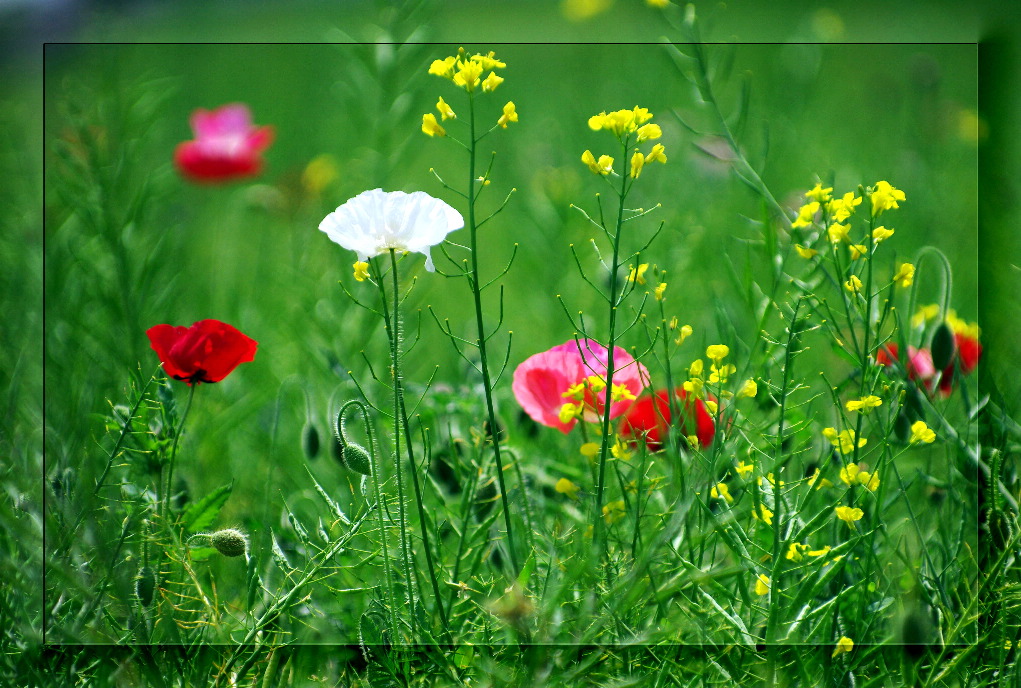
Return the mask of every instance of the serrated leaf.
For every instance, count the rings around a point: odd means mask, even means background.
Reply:
[[[197,533],[208,527],[215,519],[231,494],[233,483],[216,489],[198,501],[190,505],[185,511],[182,520],[186,533],[191,534]]]

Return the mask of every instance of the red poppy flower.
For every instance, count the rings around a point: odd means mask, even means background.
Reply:
[[[254,127],[248,107],[243,104],[230,104],[212,111],[196,110],[191,117],[191,124],[196,140],[179,143],[175,151],[174,158],[175,165],[184,176],[194,181],[212,183],[253,176],[259,173],[262,167],[261,153],[271,144],[274,134],[272,127]]]
[[[955,366],[959,366],[962,376],[970,373],[976,368],[982,352],[982,347],[978,340],[968,335],[957,333],[953,336],[955,340],[955,354],[949,365],[943,370],[939,385],[940,391],[945,397],[952,392],[954,379]]]
[[[161,324],[147,330],[152,349],[156,352],[166,373],[175,379],[185,381],[190,385],[200,382],[214,383],[226,378],[239,364],[253,361],[258,343],[230,325],[213,319],[207,319],[195,323],[190,327]]]
[[[624,415],[619,432],[623,437],[644,438],[649,451],[659,451],[662,447],[663,439],[672,421],[669,401],[666,390],[660,390],[653,396],[644,395],[634,402]],[[689,399],[686,391],[682,388],[677,388],[675,392],[682,416],[677,426],[683,436],[695,435],[703,448],[708,447],[713,441],[715,434],[715,424],[703,401],[699,399]]]

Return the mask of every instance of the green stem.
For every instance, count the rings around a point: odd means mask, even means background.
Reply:
[[[162,516],[165,520],[169,512],[169,502],[172,489],[172,480],[179,440],[183,433],[183,429],[193,400],[197,382],[193,382],[189,388],[189,394],[183,414],[177,428],[172,446],[168,463],[168,469],[164,489],[164,493],[162,501]],[[161,476],[161,484],[164,483]]]
[[[618,289],[619,255],[628,178],[626,174],[621,174],[621,185],[619,196],[618,210],[613,241],[613,252],[610,267],[610,282],[609,315],[607,353],[607,370],[605,384],[605,400],[601,425],[602,435],[598,466],[596,496],[593,512],[593,544],[598,550],[605,536],[602,515],[602,509],[605,485],[605,470],[609,445],[611,423],[612,389],[614,369],[614,350],[616,342],[616,324]],[[622,160],[627,160],[628,142],[624,140]]]
[[[468,221],[470,237],[470,276],[469,283],[472,289],[478,338],[477,342],[491,437],[493,441],[494,457],[507,537],[507,549],[515,579],[521,570],[514,541],[512,524],[507,492],[493,396],[493,384],[488,363],[487,340],[484,324],[478,262],[477,229],[475,210],[476,194],[475,190],[477,139],[473,95],[469,93],[469,117],[471,144],[469,152]]]
[[[395,413],[395,422],[398,416],[404,433],[406,450],[409,462],[413,488],[415,496],[428,573],[435,600],[435,607],[440,617],[443,633],[449,636],[449,631],[446,614],[443,608],[442,600],[434,565],[421,487],[418,475],[418,471],[404,397],[403,386],[398,371],[397,363],[399,355],[398,347],[400,321],[397,270],[395,250],[390,248],[392,280],[394,295],[393,318],[395,341],[393,345]]]
[[[390,341],[391,367],[393,382],[394,457],[398,495],[399,535],[405,574],[406,591],[410,614],[412,637],[417,637],[417,618],[415,596],[415,580],[407,534],[407,520],[403,479],[403,472],[401,464],[402,406],[400,394],[400,332],[399,297],[395,249],[390,248],[393,297],[392,311],[388,309],[382,279],[379,283],[385,318]]]

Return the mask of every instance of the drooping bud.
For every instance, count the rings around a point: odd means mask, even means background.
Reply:
[[[933,335],[931,346],[931,351],[933,364],[937,370],[945,370],[952,362],[957,347],[953,331],[947,323],[943,322],[938,326]]]
[[[352,443],[348,443],[343,446],[341,454],[341,460],[346,467],[354,472],[364,475],[371,475],[371,465],[369,453],[365,448],[357,444]]]
[[[349,407],[356,405],[360,406],[360,402],[350,401],[343,406],[337,415],[334,425],[334,456],[342,465],[354,472],[364,475],[371,475],[371,456],[366,448],[348,439],[344,427],[344,414]]]
[[[216,550],[225,556],[230,557],[237,557],[245,554],[248,550],[248,538],[243,532],[236,529],[224,529],[214,532],[210,537],[210,543]]]
[[[156,583],[156,575],[153,569],[148,566],[143,566],[139,571],[135,580],[135,590],[137,598],[142,607],[149,607],[153,602]]]

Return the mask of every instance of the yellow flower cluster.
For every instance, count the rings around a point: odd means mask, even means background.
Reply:
[[[858,464],[851,463],[840,469],[840,478],[846,485],[851,486],[861,485],[870,491],[874,492],[879,486],[879,477],[874,473],[870,473],[861,469]]]
[[[832,549],[828,544],[820,549],[813,550],[809,549],[810,545],[795,542],[791,542],[788,550],[785,556],[786,559],[796,562],[801,562],[805,555],[812,557],[820,557],[825,555]]]
[[[505,68],[506,64],[495,57],[495,53],[469,55],[460,47],[456,55],[432,61],[428,73],[449,80],[456,86],[470,94],[479,89],[487,94],[495,91],[505,79],[499,76],[493,70]],[[440,120],[432,113],[423,114],[422,131],[429,136],[446,136],[446,130],[439,122],[458,117],[452,108],[440,97],[436,105]],[[509,122],[518,122],[518,115],[513,102],[510,101],[504,105],[502,114],[496,125],[506,129]],[[482,73],[490,71],[483,80]]]
[[[856,400],[846,402],[846,408],[849,412],[858,411],[863,414],[867,414],[873,409],[882,405],[882,399],[874,395],[869,395]]]
[[[847,523],[849,528],[854,529],[855,525],[854,524],[862,518],[864,514],[860,508],[854,508],[843,506],[839,506],[834,509],[837,518]]]
[[[853,452],[855,448],[864,446],[868,441],[864,438],[858,438],[856,443],[855,431],[851,430],[843,430],[838,433],[835,428],[827,427],[822,432],[823,436],[829,440],[842,454],[848,454]]]
[[[659,125],[647,122],[654,116],[645,108],[637,106],[629,110],[621,110],[610,112],[602,112],[589,118],[588,125],[594,131],[609,131],[625,144],[625,151],[632,138],[638,144],[659,139],[662,135],[662,130]],[[630,175],[633,179],[639,177],[645,165],[654,162],[667,163],[664,145],[656,143],[647,154],[643,154],[636,148],[630,160]],[[597,159],[589,149],[582,154],[582,161],[594,174],[607,175],[613,173],[613,158],[608,155],[602,155]]]

